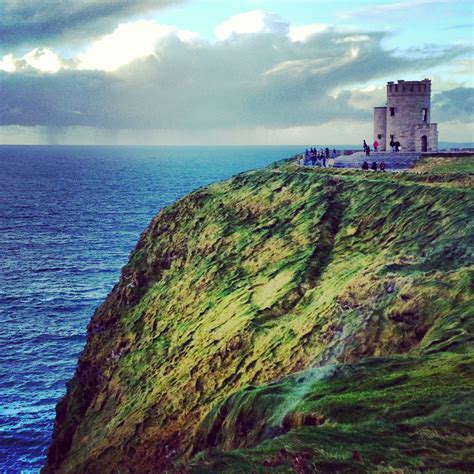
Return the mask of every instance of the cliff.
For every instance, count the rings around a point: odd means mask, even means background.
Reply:
[[[473,205],[472,174],[437,172],[434,164],[426,172],[385,175],[353,171],[304,169],[285,163],[247,173],[196,191],[160,212],[142,235],[115,288],[94,315],[88,327],[88,340],[64,399],[58,405],[53,438],[44,472],[159,472],[165,470],[208,472],[312,472],[316,470],[355,470],[412,468],[474,470],[472,439],[474,416],[472,226]]]

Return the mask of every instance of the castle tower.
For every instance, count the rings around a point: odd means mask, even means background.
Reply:
[[[430,122],[431,111],[430,106],[431,82],[428,78],[421,81],[409,81],[399,80],[398,83],[388,82],[387,87],[387,102],[386,107],[374,107],[374,138],[379,141],[381,150],[389,150],[391,140],[400,142],[402,151],[415,152],[438,151],[438,137],[437,124]]]

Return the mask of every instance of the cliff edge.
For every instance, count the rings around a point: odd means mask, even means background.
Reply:
[[[399,468],[473,470],[474,372],[472,291],[473,287],[472,172],[436,172],[435,166],[417,173],[389,175],[342,170],[304,169],[287,163],[246,173],[196,191],[160,212],[142,235],[114,289],[89,323],[87,343],[63,400],[58,405],[53,437],[43,473],[199,471],[203,472],[292,472],[392,470]]]

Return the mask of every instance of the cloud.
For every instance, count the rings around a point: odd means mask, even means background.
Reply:
[[[255,10],[248,12],[233,16],[229,19],[218,25],[215,29],[215,34],[218,40],[225,40],[234,36],[245,34],[265,34],[267,33],[285,35],[289,32],[289,24],[282,18],[278,15],[274,13],[261,10]]]
[[[135,45],[126,46],[126,42],[136,34],[137,23],[128,28],[124,26],[92,45],[82,58],[79,66],[68,63],[54,74],[38,71],[27,65],[15,72],[0,73],[0,125],[60,127],[76,126],[108,129],[165,130],[169,129],[198,130],[266,127],[274,129],[316,126],[337,120],[370,122],[372,114],[368,99],[350,91],[357,84],[367,84],[375,80],[405,73],[417,74],[427,68],[448,62],[465,51],[460,47],[447,47],[425,57],[404,57],[381,47],[386,34],[382,32],[363,33],[359,31],[307,26],[304,42],[291,36],[291,26],[275,14],[258,11],[244,17],[254,19],[244,32],[241,18],[231,18],[219,31],[220,41],[210,42],[169,27],[150,22],[141,25],[150,32]],[[107,55],[115,41],[124,41],[120,54],[107,62]],[[11,57],[5,62],[11,64]]]
[[[462,59],[457,61],[456,62],[458,66],[458,67],[455,72],[458,75],[465,75],[470,79],[471,83],[471,85],[474,78],[474,59]]]
[[[11,53],[4,56],[0,62],[0,71],[8,72],[27,71],[33,72],[34,71],[48,73],[56,73],[61,69],[73,67],[77,65],[77,61],[65,60],[49,48],[35,48],[19,59],[17,58]]]
[[[366,87],[361,89],[357,88],[344,92],[349,94],[348,103],[355,108],[368,111],[372,111],[374,107],[379,106],[383,106],[386,102],[386,86],[378,86],[380,87],[372,86]]]
[[[198,38],[199,34],[188,31],[180,30],[172,26],[159,24],[153,21],[140,20],[126,24],[119,25],[114,32],[92,43],[84,54],[80,56],[79,69],[93,69],[111,71],[127,64],[136,59],[145,57],[154,54],[159,42],[167,37],[175,36],[182,41],[186,41]]]
[[[359,8],[344,14],[347,17],[361,17],[365,18],[370,17],[379,17],[381,16],[393,18],[397,18],[401,16],[406,18],[406,15],[414,10],[429,10],[439,6],[451,9],[454,6],[458,5],[469,4],[470,0],[405,0],[405,1],[385,3],[373,4]]]
[[[79,0],[75,1],[53,0],[1,0],[0,5],[0,29],[1,47],[5,47],[26,44],[44,43],[58,37],[82,37],[83,35],[94,36],[114,28],[120,19],[157,10],[169,5],[182,3],[186,0]]]
[[[348,36],[337,40],[338,43],[346,43],[350,42],[354,43],[355,42],[366,41],[371,40],[369,36],[365,34],[360,34],[358,35]]]
[[[437,120],[442,121],[474,122],[474,88],[468,87],[461,87],[438,93],[433,96],[432,103],[433,114]]]
[[[473,30],[474,28],[474,23],[469,23],[459,24],[447,26],[442,28],[442,30],[455,30],[468,29]]]
[[[288,35],[291,41],[296,42],[296,41],[301,42],[305,42],[307,41],[316,34],[320,33],[330,27],[326,24],[309,24],[311,25],[294,26],[290,26],[289,30]]]

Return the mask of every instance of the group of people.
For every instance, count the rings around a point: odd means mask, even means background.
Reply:
[[[399,152],[401,145],[399,141],[394,141],[393,137],[389,143],[392,152]],[[366,143],[366,140],[363,140],[363,148],[366,156],[370,156],[370,152],[371,150],[370,146]],[[373,143],[373,149],[375,153],[377,153],[379,148],[380,144],[376,138]]]
[[[389,144],[390,144],[391,150],[393,152],[399,152],[399,149],[401,145],[399,141],[394,141],[393,138],[392,138]]]
[[[366,140],[363,140],[363,148],[366,156],[370,156],[370,152],[371,150],[370,146],[366,143]],[[380,145],[376,138],[373,143],[373,149],[376,154]]]
[[[369,169],[373,171],[378,171],[376,170],[380,169],[380,171],[385,172],[386,167],[384,162],[382,161],[379,166],[374,160],[369,168],[367,161],[364,161],[362,165],[362,169],[365,171],[368,171]]]
[[[322,147],[319,151],[315,148],[306,149],[301,164],[308,166],[330,167],[330,168],[334,167],[335,163],[335,159],[337,155],[337,152],[334,148],[331,152],[327,146],[324,150]]]
[[[299,162],[300,165],[309,166],[315,166],[327,168],[333,168],[335,165],[335,160],[337,156],[336,148],[331,151],[327,146],[325,149],[321,148],[319,150],[315,147],[311,147],[310,149],[306,149],[303,155],[300,155]],[[362,166],[362,170],[367,171],[369,170],[385,172],[386,166],[383,161],[378,165],[374,160],[370,166],[368,162],[364,161]],[[363,144],[366,156],[370,156],[370,147],[364,139]],[[378,150],[379,144],[376,139],[373,144],[373,146],[376,153]]]

